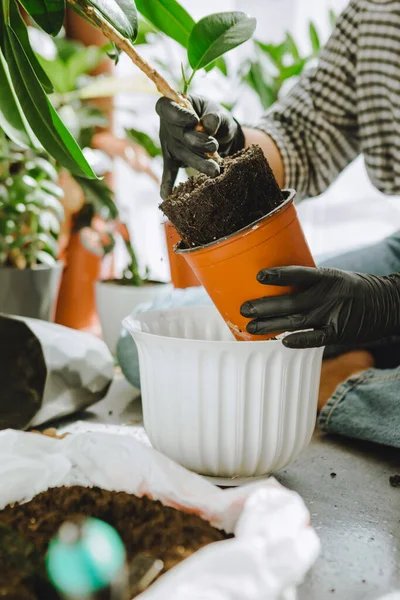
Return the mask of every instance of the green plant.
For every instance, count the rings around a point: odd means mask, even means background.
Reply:
[[[76,142],[56,112],[47,95],[54,90],[54,85],[32,50],[24,21],[21,16],[19,3],[15,0],[0,0],[0,84],[3,91],[0,98],[0,125],[13,141],[24,147],[43,148],[75,176],[95,179],[95,175]],[[185,90],[198,70],[209,66],[228,51],[249,39],[255,28],[255,20],[242,13],[217,13],[195,23],[176,0],[147,0],[139,3],[146,18],[165,34],[177,40],[187,48],[192,73],[185,80]],[[127,53],[132,60],[156,85],[160,93],[184,105],[186,101],[159,74],[139,56],[133,45],[138,33],[138,16],[133,0],[67,0],[74,9],[107,36],[114,44]],[[64,18],[65,0],[21,0],[21,4],[28,14],[48,34],[55,35],[60,31]]]
[[[64,214],[63,206],[60,200],[64,194],[57,184],[58,174],[51,160],[46,156],[30,150],[21,150],[0,131],[0,266],[11,266],[19,269],[32,268],[39,264],[51,266],[56,262],[58,254],[58,237]]]
[[[314,23],[310,22],[308,27],[311,52],[305,54],[301,54],[297,44],[290,34],[286,33],[284,40],[278,44],[264,43],[254,39],[254,57],[245,63],[240,70],[240,75],[243,82],[251,88],[257,95],[263,108],[267,109],[278,99],[280,91],[284,83],[300,75],[306,66],[313,60],[317,58],[321,47],[320,37]],[[333,29],[336,19],[334,12],[330,10],[329,16],[331,26]]]

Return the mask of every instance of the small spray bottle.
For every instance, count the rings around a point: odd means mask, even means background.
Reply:
[[[128,568],[125,548],[119,535],[113,527],[103,521],[91,518],[67,521],[62,525],[57,535],[50,543],[46,561],[48,574],[52,583],[65,600],[129,600],[133,595],[141,592],[158,576],[163,567],[163,562],[143,554],[138,554]]]

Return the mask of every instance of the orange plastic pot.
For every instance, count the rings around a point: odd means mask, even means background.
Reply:
[[[165,222],[164,227],[167,245],[169,262],[172,282],[175,288],[186,288],[194,286],[199,286],[200,282],[186,260],[178,254],[174,252],[175,245],[180,242],[180,237],[174,226],[169,222]]]
[[[103,257],[94,253],[83,244],[80,233],[78,232],[72,235],[66,251],[66,266],[62,279],[55,319],[55,322],[71,328],[95,332],[99,327],[99,322],[97,314],[95,294],[95,284],[100,276]]]
[[[279,266],[299,265],[316,267],[300,224],[294,204],[295,190],[284,190],[285,200],[283,204],[268,215],[230,236],[201,247],[190,249],[185,249],[179,246],[175,250],[178,255],[184,257],[203,285],[237,340],[261,340],[270,339],[273,335],[257,336],[247,333],[246,326],[250,320],[240,315],[240,308],[243,302],[265,296],[275,296],[289,293],[294,290],[286,287],[264,286],[257,281],[256,276],[261,269]]]

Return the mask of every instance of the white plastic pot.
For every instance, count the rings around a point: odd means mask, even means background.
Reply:
[[[244,478],[258,477],[277,471],[293,461],[308,444],[315,426],[318,394],[323,349],[293,350],[284,347],[281,341],[235,341],[227,326],[214,307],[191,307],[141,313],[124,319],[124,325],[131,333],[138,347],[145,431],[154,447],[189,469],[204,475],[220,478],[239,478],[230,484],[240,484]]]
[[[153,283],[140,286],[132,286],[122,285],[112,282],[98,281],[96,284],[96,303],[102,329],[103,337],[111,352],[115,354],[117,344],[121,330],[123,318],[130,314],[141,304],[154,301],[161,294],[168,293],[172,288],[172,284],[158,283],[160,284]]]

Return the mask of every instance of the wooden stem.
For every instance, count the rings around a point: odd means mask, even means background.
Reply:
[[[67,0],[73,6],[78,6],[89,21],[95,26],[100,29],[107,38],[112,41],[123,51],[127,54],[132,61],[155,85],[159,93],[167,98],[188,109],[193,110],[192,106],[187,99],[177,93],[156,69],[155,69],[137,53],[132,43],[121,34],[107,21],[102,16],[94,7],[82,3],[77,0]]]
[[[93,25],[101,30],[104,35],[118,46],[123,51],[127,54],[132,61],[155,85],[160,94],[187,109],[193,111],[191,103],[183,96],[177,93],[165,79],[148,63],[137,53],[132,43],[121,34],[93,7],[87,5],[79,0],[67,0],[71,5],[77,7]],[[219,163],[221,159],[218,153],[208,154],[206,155]],[[199,122],[195,129],[198,131],[204,131],[203,126]]]

